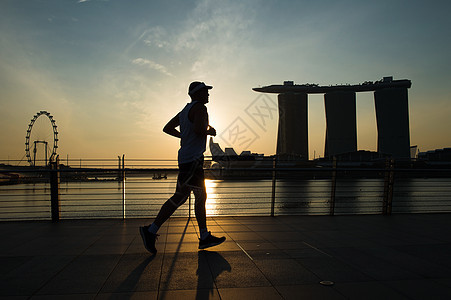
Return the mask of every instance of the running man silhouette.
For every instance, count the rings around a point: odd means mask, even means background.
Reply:
[[[207,196],[204,179],[204,173],[203,166],[204,158],[203,154],[206,149],[207,135],[216,136],[216,131],[213,127],[209,125],[208,114],[205,104],[209,103],[209,89],[213,88],[202,82],[195,81],[190,84],[188,93],[192,101],[185,106],[181,111],[166,124],[163,130],[167,134],[181,139],[181,146],[178,152],[178,161],[179,171],[177,182],[176,190],[173,196],[166,201],[161,208],[154,222],[148,226],[144,226],[140,227],[140,232],[145,248],[151,253],[156,254],[157,250],[155,244],[158,235],[157,232],[162,225],[175,211],[180,206],[185,203],[192,190],[195,197],[195,213],[200,232],[199,249],[203,249],[218,245],[225,241],[225,237],[218,238],[214,236],[207,230],[206,217],[206,207],[205,207]],[[180,125],[180,131],[176,129]]]

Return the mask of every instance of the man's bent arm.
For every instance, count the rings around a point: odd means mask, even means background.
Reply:
[[[213,127],[208,125],[208,115],[207,110],[205,106],[199,104],[199,105],[194,106],[192,110],[193,116],[194,130],[198,135],[203,136],[211,135],[214,136],[216,135],[216,131]]]
[[[170,120],[165,126],[162,131],[172,136],[179,138],[181,138],[180,132],[175,128],[178,127],[180,125],[179,114],[178,114]]]

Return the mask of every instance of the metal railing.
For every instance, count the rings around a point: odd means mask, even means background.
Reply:
[[[207,214],[217,216],[260,215],[321,215],[414,213],[451,212],[451,179],[448,168],[429,168],[395,167],[395,163],[389,161],[376,167],[355,167],[334,163],[329,165],[285,166],[283,162],[275,161],[263,167],[252,167],[229,166],[219,168],[206,160]],[[65,165],[53,162],[52,167],[19,167],[3,166],[0,170],[0,220],[48,220],[98,218],[154,218],[163,203],[174,193],[177,173],[176,162],[172,160],[129,160],[122,156],[115,160],[99,160],[67,161]],[[175,216],[191,216],[194,202],[191,198],[175,212]]]

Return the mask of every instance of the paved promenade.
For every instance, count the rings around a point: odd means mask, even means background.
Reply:
[[[158,254],[152,257],[143,248],[137,227],[146,224],[146,220],[74,220],[57,222],[0,222],[0,270],[0,299],[88,299],[451,299],[451,214],[411,214],[407,215],[333,216],[239,217],[214,217],[208,219],[209,228],[214,234],[227,236],[227,242],[208,251],[197,251],[197,227],[194,219],[173,218],[163,227],[157,244]],[[322,281],[333,281],[333,285],[322,285]]]

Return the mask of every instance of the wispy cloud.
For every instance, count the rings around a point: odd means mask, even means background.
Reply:
[[[110,0],[78,0],[77,3],[81,3],[94,1],[107,2]]]
[[[153,61],[142,58],[137,58],[133,60],[132,63],[136,65],[143,66],[147,67],[151,69],[156,70],[168,76],[174,77],[174,75],[168,71],[166,67]]]
[[[179,33],[175,46],[178,52],[183,53],[187,51],[192,53],[193,61],[191,61],[191,72],[194,78],[201,78],[208,76],[213,79],[219,78],[223,79],[236,77],[240,73],[242,64],[245,63],[248,57],[248,49],[253,49],[249,43],[253,34],[252,25],[255,19],[255,12],[253,8],[257,3],[254,1],[247,1],[242,3],[236,2],[232,4],[228,2],[218,1],[200,1],[191,13],[185,23],[184,30]]]
[[[245,3],[238,3],[232,4],[217,0],[215,1],[200,1],[186,21],[185,30],[179,34],[176,46],[182,48],[205,48],[207,46],[218,44],[222,46],[227,45],[234,47],[241,42],[247,36],[249,28],[253,22],[255,17],[255,13],[252,8],[257,3],[248,3],[253,1],[249,1]]]
[[[143,35],[143,42],[148,46],[155,46],[159,48],[163,48],[169,46],[170,44],[168,40],[167,39],[167,35],[168,35],[165,29],[160,26],[156,26],[147,30]]]
[[[250,0],[243,3],[231,3],[218,0],[199,0],[194,8],[187,12],[185,19],[180,21],[177,25],[163,24],[146,28],[130,46],[126,49],[125,54],[134,57],[145,57],[150,52],[157,62],[161,58],[167,63],[165,58],[171,57],[170,64],[175,66],[173,72],[180,76],[198,78],[215,74],[220,78],[226,76],[235,77],[240,71],[241,67],[248,59],[254,32],[253,25],[257,16],[255,8],[259,5],[259,0]],[[171,74],[163,65],[142,59],[134,59],[133,64],[146,66],[159,71],[167,75]]]

